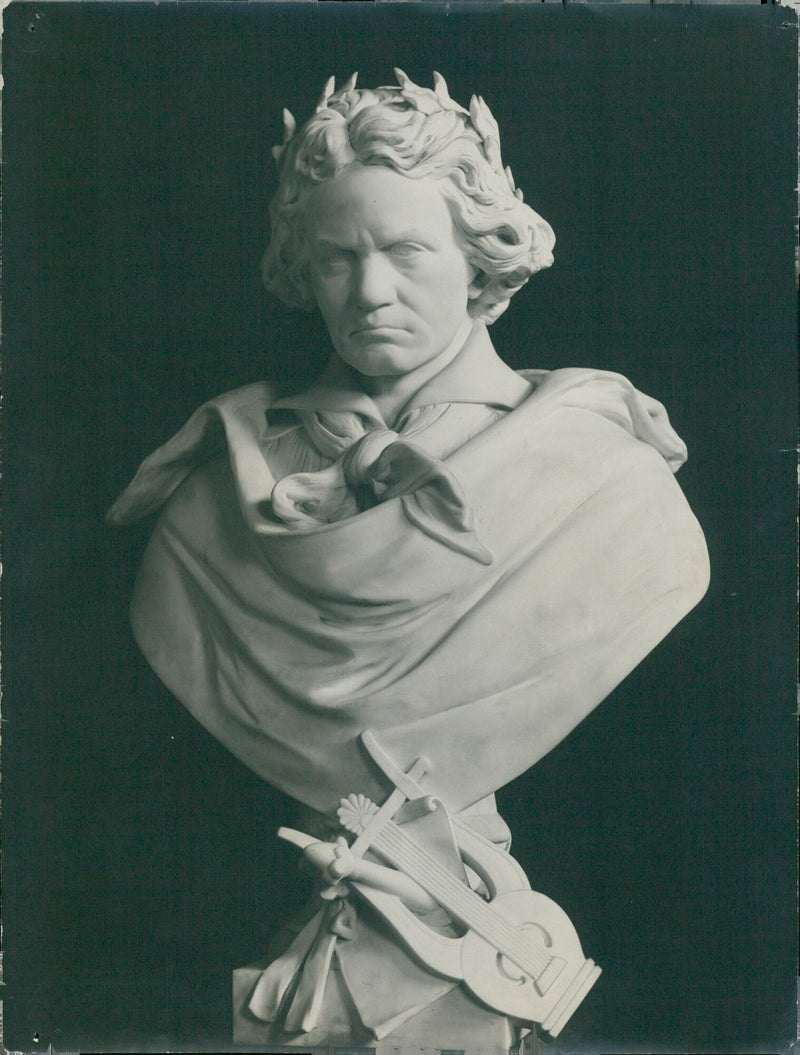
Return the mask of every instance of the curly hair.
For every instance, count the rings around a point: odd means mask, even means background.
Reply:
[[[552,264],[555,239],[551,225],[524,203],[509,170],[501,165],[498,127],[483,99],[474,96],[468,111],[450,99],[443,77],[434,73],[434,90],[419,88],[397,69],[399,85],[356,91],[354,76],[336,93],[331,78],[316,111],[295,137],[295,120],[284,110],[285,134],[284,145],[272,149],[279,166],[279,187],[270,205],[271,238],[262,262],[265,286],[289,305],[309,310],[315,305],[310,285],[305,228],[305,204],[313,186],[334,178],[352,163],[386,166],[411,179],[435,178],[451,214],[467,259],[478,273],[473,287],[479,290],[469,305],[472,316],[490,324],[506,309],[511,298],[535,272]]]

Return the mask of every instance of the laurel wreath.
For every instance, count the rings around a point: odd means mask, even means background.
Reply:
[[[401,96],[419,112],[427,116],[442,112],[454,112],[463,115],[480,140],[484,154],[490,166],[497,174],[505,176],[510,190],[519,201],[523,201],[523,192],[516,186],[510,167],[503,166],[501,153],[499,127],[488,105],[481,96],[473,95],[468,110],[451,98],[445,79],[438,71],[433,73],[433,89],[425,88],[414,83],[401,69],[394,69]],[[328,78],[314,113],[322,112],[355,88],[358,74],[354,73],[337,91],[334,77]],[[282,112],[284,131],[282,143],[272,147],[270,152],[279,166],[285,151],[296,132],[297,124],[290,111],[284,107]]]

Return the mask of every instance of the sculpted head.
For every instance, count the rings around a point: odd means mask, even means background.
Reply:
[[[488,324],[494,321],[532,274],[551,264],[555,238],[549,224],[525,204],[508,168],[501,163],[498,125],[481,97],[473,97],[468,111],[452,100],[442,77],[434,73],[434,89],[419,88],[397,69],[398,85],[358,91],[354,76],[336,92],[331,78],[313,115],[296,135],[294,118],[284,110],[285,135],[283,145],[272,149],[279,166],[279,187],[270,207],[272,234],[262,267],[267,287],[289,305],[309,309],[319,303],[330,329],[331,325],[312,275],[319,247],[314,238],[322,215],[329,215],[329,206],[343,197],[335,187],[348,186],[351,200],[357,186],[370,195],[375,185],[408,216],[431,204],[431,187],[444,204],[452,221],[453,235],[466,262],[466,271],[451,254],[438,257],[438,267],[455,267],[451,278],[464,286],[467,314]],[[370,179],[372,167],[390,171],[387,178]],[[390,256],[390,261],[414,251],[401,245]]]

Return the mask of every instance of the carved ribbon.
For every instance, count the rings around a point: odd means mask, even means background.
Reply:
[[[249,1008],[256,1017],[266,1021],[282,1018],[283,1029],[288,1032],[307,1033],[317,1025],[333,954],[338,936],[348,941],[353,935],[355,908],[345,897],[325,904],[303,928],[286,951],[272,963],[261,975],[250,999]]]

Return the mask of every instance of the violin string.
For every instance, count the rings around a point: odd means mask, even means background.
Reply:
[[[536,979],[553,958],[527,939],[495,909],[491,908],[479,894],[464,885],[406,835],[395,824],[391,823],[375,837],[373,846],[387,857],[393,865],[407,872],[448,909],[452,911],[488,942],[510,957],[515,963]]]
[[[498,950],[506,953],[526,971],[535,977],[550,963],[550,957],[545,955],[526,939],[494,909],[489,906],[480,896],[463,885],[394,826],[390,833],[388,842],[394,842],[399,853],[398,865],[413,864],[408,858],[413,857],[419,866],[428,866],[423,885],[447,907],[460,914],[471,927],[491,944],[503,944],[503,948]]]

